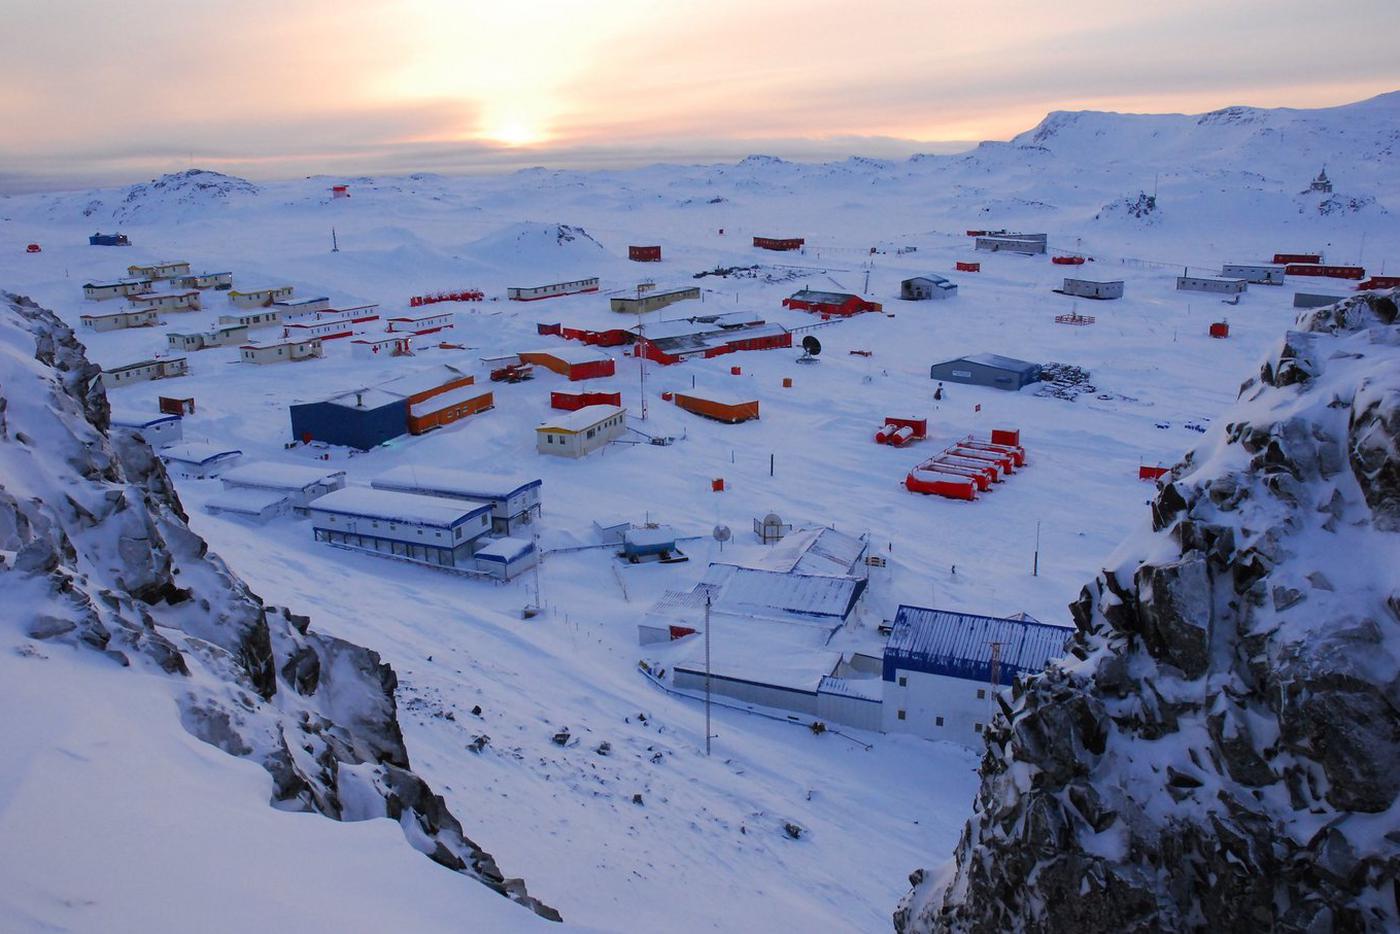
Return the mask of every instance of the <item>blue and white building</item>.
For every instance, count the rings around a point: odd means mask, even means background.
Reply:
[[[111,431],[131,435],[140,435],[151,447],[156,448],[183,440],[183,420],[181,415],[160,413],[152,414],[123,411],[113,409],[110,422]]]
[[[940,300],[954,297],[957,293],[957,285],[944,277],[934,274],[930,274],[902,280],[900,295],[902,300]]]
[[[491,529],[491,504],[360,487],[347,487],[314,499],[307,507],[316,540],[345,548],[389,556],[427,565],[473,571],[478,570],[474,555],[478,540]]]
[[[488,540],[477,549],[474,556],[477,569],[501,580],[510,580],[536,565],[538,558],[537,549],[532,541],[510,537],[503,537]]]
[[[460,500],[490,503],[492,511],[492,532],[508,535],[540,515],[542,480],[527,475],[475,473],[442,468],[421,467],[405,463],[389,470],[370,481],[372,488]]]
[[[231,467],[241,459],[243,452],[239,449],[207,442],[182,442],[163,448],[157,453],[170,472],[182,477],[200,479],[219,475],[222,471]]]
[[[223,491],[206,501],[205,509],[214,514],[228,513],[259,521],[265,521],[291,513],[304,513],[309,502],[346,485],[346,476],[343,470],[331,470],[311,465],[255,462],[234,467],[220,474]]]
[[[998,709],[994,694],[1008,688],[1019,675],[1040,672],[1050,660],[1061,656],[1073,630],[1028,619],[1003,618],[903,605],[899,606],[883,656],[883,731],[912,733],[929,739],[945,739],[978,749],[982,741],[981,733]]]

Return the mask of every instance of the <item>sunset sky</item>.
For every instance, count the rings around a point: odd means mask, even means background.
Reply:
[[[0,89],[6,141],[0,148],[0,190],[139,178],[194,165],[259,178],[325,173],[486,171],[532,164],[585,166],[734,158],[755,150],[800,158],[943,151],[983,139],[1007,139],[1055,109],[1199,112],[1233,104],[1311,107],[1344,103],[1400,88],[1400,61],[1392,49],[1400,18],[1397,0],[1358,0],[1328,7],[1326,29],[1314,22],[1319,5],[1288,0],[1139,4],[1078,0],[1055,3],[877,0],[335,0],[43,0],[0,0],[6,10],[0,38],[8,79]]]

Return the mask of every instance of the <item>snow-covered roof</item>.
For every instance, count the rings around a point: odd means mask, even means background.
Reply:
[[[731,393],[706,389],[689,389],[682,391],[676,391],[675,395],[706,401],[719,405],[732,406],[754,405],[758,400],[752,397],[741,396]]]
[[[159,424],[182,421],[182,416],[175,414],[155,414],[113,410],[110,419],[110,424],[117,427],[130,428],[146,428]]]
[[[280,306],[295,307],[320,302],[329,302],[329,296],[320,296],[318,297],[311,297],[289,298],[279,300],[273,303],[274,306]]]
[[[523,539],[508,537],[503,537],[488,541],[474,552],[474,557],[505,563],[521,558],[534,550],[533,542]]]
[[[447,528],[455,526],[491,510],[489,504],[363,487],[346,487],[326,494],[312,501],[308,508],[317,511],[391,521],[400,521]]]
[[[609,355],[587,346],[572,344],[565,344],[547,348],[522,351],[523,354],[534,354],[551,356],[564,362],[573,365],[602,361],[610,359]]]
[[[174,363],[177,362],[184,363],[187,358],[182,356],[169,357],[148,359],[103,369],[105,373],[112,373],[141,368],[149,366]]]
[[[491,390],[474,384],[469,384],[446,392],[436,394],[410,406],[410,414],[414,417],[418,417],[483,396],[491,394]]]
[[[785,573],[731,565],[711,564],[700,584],[711,589],[714,603],[730,612],[756,616],[803,617],[829,622],[839,622],[847,617],[865,588],[866,580],[852,577]]]
[[[715,677],[758,684],[772,685],[815,695],[823,679],[834,671],[841,659],[840,653],[823,648],[796,644],[784,634],[765,634],[760,623],[744,628],[743,638],[711,639],[710,670]],[[682,658],[672,664],[673,670],[703,674],[705,670],[704,644],[697,644]]]
[[[1063,655],[1065,642],[1074,633],[1071,628],[1041,623],[902,605],[898,608],[884,655],[883,680],[894,681],[896,668],[985,682],[990,681],[993,643],[1000,644],[998,684],[1010,684],[1015,674],[1039,672],[1049,660]]]
[[[207,500],[205,504],[206,509],[216,510],[254,516],[259,515],[266,509],[277,506],[284,502],[289,495],[288,491],[246,487],[226,489]]]
[[[154,309],[140,308],[127,308],[110,311],[83,313],[80,317],[86,319],[112,318],[117,317],[136,314],[155,314]]]
[[[550,421],[542,423],[537,427],[536,431],[555,431],[578,432],[586,430],[611,417],[625,413],[625,408],[613,405],[591,405],[568,413],[564,413]]]
[[[789,297],[795,300],[831,304],[840,304],[851,299],[859,300],[859,296],[852,293],[844,293],[828,291],[801,289]]]
[[[505,500],[529,488],[541,486],[543,480],[518,474],[495,474],[467,472],[444,468],[422,467],[411,464],[402,464],[382,473],[370,482],[373,488],[406,491],[418,491],[434,495],[473,500]]]
[[[203,465],[240,456],[242,451],[237,449],[205,442],[192,441],[171,445],[161,450],[158,455],[164,460],[199,465]]]
[[[637,547],[654,547],[670,545],[674,545],[676,538],[675,530],[669,526],[660,526],[656,528],[634,528],[624,531],[624,544]]]
[[[332,483],[346,475],[344,470],[330,470],[308,465],[279,463],[262,461],[244,464],[223,473],[221,478],[225,485],[256,487],[291,491],[304,490],[318,484]]]
[[[153,292],[139,293],[128,296],[129,299],[134,302],[141,301],[154,301],[169,298],[185,298],[191,296],[196,296],[201,293],[197,290],[191,290],[189,291],[179,291]]]
[[[769,548],[757,559],[747,562],[746,566],[756,569],[786,573],[838,575],[850,575],[865,551],[866,543],[860,538],[829,528],[795,530]]]
[[[964,356],[948,362],[953,363],[964,361],[1001,369],[1024,373],[1032,372],[1040,369],[1039,365],[1034,363],[993,353],[979,353]]]
[[[648,340],[655,341],[697,334],[703,334],[750,325],[762,324],[764,319],[755,312],[731,312],[722,314],[686,317],[641,323],[627,330],[640,336],[643,332]]]
[[[877,677],[861,678],[845,678],[829,675],[822,678],[818,688],[818,692],[839,696],[878,702],[883,701],[883,690],[882,679]]]

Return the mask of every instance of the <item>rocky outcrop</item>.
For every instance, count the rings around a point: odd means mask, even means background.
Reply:
[[[894,918],[897,931],[1392,931],[1399,928],[1400,658],[1400,327],[1394,295],[1366,294],[1303,314],[1213,433],[1164,479],[1153,504],[1151,527],[1129,540],[1071,606],[1076,628],[1065,658],[1017,686],[987,735],[980,790],[952,862],[935,872],[918,871]]]
[[[66,643],[165,678],[188,732],[232,755],[258,761],[273,777],[275,808],[317,812],[340,821],[390,817],[402,825],[407,841],[436,862],[483,883],[544,917],[559,920],[558,913],[529,895],[522,880],[506,878],[489,854],[473,843],[441,799],[412,771],[397,717],[394,671],[373,651],[315,631],[307,618],[265,605],[189,528],[165,469],[143,440],[107,433],[110,411],[95,368],[67,326],[28,300],[0,292],[0,594],[38,593],[17,607],[24,638]]]

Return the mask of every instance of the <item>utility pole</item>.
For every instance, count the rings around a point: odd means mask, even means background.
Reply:
[[[1040,539],[1041,521],[1037,519],[1035,547],[1033,562],[1033,576],[1038,576],[1038,562]]]
[[[646,367],[647,358],[645,354],[646,347],[645,330],[645,322],[639,318],[638,327],[638,337],[637,348],[640,353],[639,357],[640,367],[639,372],[640,376],[641,420],[646,422],[647,416]]]
[[[708,594],[706,597],[704,623],[705,635],[705,742],[707,758],[711,753],[711,656],[710,652],[711,642],[711,599]]]
[[[332,231],[332,239],[333,245],[332,252],[339,252],[337,238],[335,229],[333,226]]]
[[[996,710],[995,703],[995,694],[999,687],[999,674],[1001,653],[1004,642],[994,641],[990,643],[991,652],[989,676],[988,705],[989,711],[986,723],[989,727]]]

